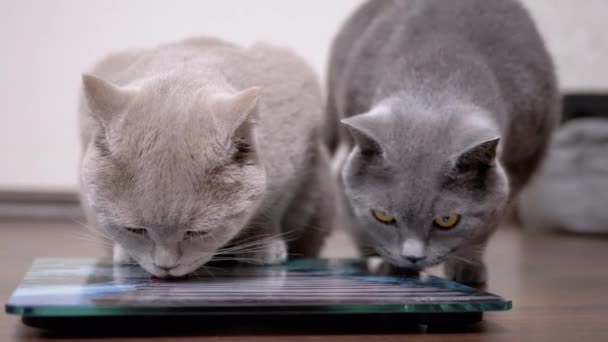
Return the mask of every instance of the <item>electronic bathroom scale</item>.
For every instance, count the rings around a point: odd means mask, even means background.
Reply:
[[[90,259],[43,258],[35,261],[22,282],[14,292],[5,307],[7,313],[22,316],[25,324],[52,329],[54,324],[74,326],[77,320],[89,322],[108,320],[126,322],[130,319],[180,317],[187,316],[190,321],[203,317],[199,324],[210,322],[207,318],[230,317],[231,320],[256,316],[279,317],[308,315],[327,320],[329,316],[345,319],[360,317],[390,317],[405,321],[421,323],[443,319],[466,322],[480,321],[483,311],[510,310],[511,302],[498,296],[434,276],[407,277],[382,275],[377,270],[378,259],[302,259],[275,266],[253,266],[203,267],[188,278],[176,280],[163,280],[154,278],[136,265],[117,266],[106,260]]]

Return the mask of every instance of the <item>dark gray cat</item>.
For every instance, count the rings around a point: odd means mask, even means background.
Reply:
[[[552,61],[529,15],[519,2],[511,0],[403,0],[399,1],[375,0],[366,3],[348,20],[335,40],[330,64],[328,112],[348,127],[354,140],[341,133],[342,141],[354,146],[342,169],[344,192],[356,221],[355,235],[361,247],[378,254],[394,266],[417,270],[442,262],[446,262],[446,274],[457,281],[478,284],[486,282],[486,271],[482,259],[482,253],[488,239],[498,225],[506,205],[528,180],[539,164],[558,118],[558,94]],[[334,148],[340,143],[335,136],[329,139]]]

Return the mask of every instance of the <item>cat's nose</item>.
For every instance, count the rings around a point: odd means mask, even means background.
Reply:
[[[427,258],[425,257],[427,256],[417,256],[408,255],[404,256],[405,259],[414,264]]]
[[[154,265],[160,268],[165,270],[170,269],[176,266],[178,262],[180,254],[176,253],[177,248],[170,246],[164,246],[160,245],[155,248],[153,257],[153,261]]]
[[[421,239],[413,237],[415,238],[409,238],[404,241],[402,247],[401,252],[401,256],[405,259],[414,264],[423,260],[426,259],[425,252],[425,246]]]

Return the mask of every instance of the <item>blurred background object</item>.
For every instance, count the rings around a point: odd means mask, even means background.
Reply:
[[[587,233],[608,233],[608,111],[605,117],[587,117],[570,119],[556,132],[547,157],[541,169],[526,189],[520,194],[519,214],[523,224],[531,229],[558,229],[572,232]]]

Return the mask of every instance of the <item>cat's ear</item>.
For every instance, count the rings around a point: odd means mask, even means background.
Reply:
[[[467,149],[456,158],[454,165],[454,171],[458,174],[478,174],[494,166],[496,162],[499,143],[500,143],[500,136],[492,139],[481,142]]]
[[[120,87],[93,75],[83,73],[82,78],[84,94],[89,109],[94,116],[106,126],[118,115],[123,112],[128,103],[135,95],[136,91],[130,88],[126,88]]]
[[[216,121],[221,122],[218,127],[223,133],[225,139],[229,142],[239,141],[251,144],[253,135],[253,127],[257,121],[258,117],[258,105],[260,88],[256,87],[251,87],[235,94],[223,93],[214,95],[212,99],[213,106],[217,115]]]
[[[374,133],[377,120],[368,113],[355,116],[341,120],[341,123],[347,126],[355,142],[360,149],[362,154],[365,156],[373,156],[382,155],[383,151],[380,143],[375,133]]]

